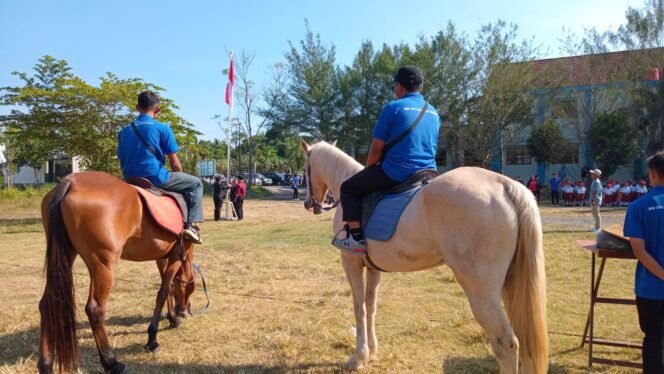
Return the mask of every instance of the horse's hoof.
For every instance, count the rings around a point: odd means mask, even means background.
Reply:
[[[123,364],[119,362],[115,362],[115,363],[111,368],[110,370],[105,371],[106,373],[111,374],[127,374],[129,373],[129,369]]]
[[[174,328],[173,329],[180,327],[182,321],[176,318],[175,320],[169,320],[170,324],[170,328]]]
[[[152,353],[156,353],[160,350],[160,346],[158,342],[156,341],[149,343],[144,346],[144,349]]]

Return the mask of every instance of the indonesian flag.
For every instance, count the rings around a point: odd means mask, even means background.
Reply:
[[[225,100],[231,109],[233,105],[233,98],[235,78],[234,63],[233,58],[233,54],[231,53],[230,65],[229,72],[229,80],[227,84]]]

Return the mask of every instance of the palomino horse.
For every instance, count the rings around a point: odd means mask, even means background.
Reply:
[[[157,226],[142,205],[139,195],[132,186],[108,174],[97,172],[84,172],[70,175],[62,180],[42,201],[42,217],[47,240],[46,261],[45,265],[46,283],[44,294],[39,305],[41,316],[40,356],[38,364],[39,373],[52,373],[55,361],[61,371],[69,372],[77,367],[79,352],[76,329],[76,314],[72,268],[75,259],[78,254],[87,266],[90,277],[89,297],[85,308],[102,364],[107,373],[122,373],[127,371],[126,366],[115,359],[105,331],[105,322],[108,298],[113,282],[115,268],[119,260],[143,261],[156,260],[162,279],[148,333],[147,349],[154,351],[159,347],[156,337],[164,303],[168,300],[168,317],[172,326],[176,326],[194,288],[191,262],[193,255],[193,245],[187,241],[183,246],[176,245],[179,238]],[[175,307],[171,305],[173,295],[175,299]]]
[[[479,168],[458,168],[432,180],[418,192],[403,213],[393,238],[385,242],[368,240],[368,256],[376,268],[391,272],[417,271],[447,263],[464,290],[475,318],[486,332],[502,373],[517,373],[520,363],[523,373],[546,373],[548,366],[548,348],[546,314],[546,286],[540,216],[532,193],[519,183],[501,175]],[[365,258],[347,253],[341,253],[343,267],[352,290],[356,323],[356,351],[347,364],[352,369],[359,369],[377,357],[377,344],[374,324],[377,302],[377,291],[381,275]],[[317,214],[321,212],[320,202],[326,197],[328,188],[338,200],[342,182],[362,169],[359,163],[332,145],[322,142],[310,145],[301,140],[301,146],[307,156],[307,194],[305,208]],[[334,215],[333,233],[342,229],[342,213],[339,207]],[[501,305],[501,300],[505,304],[509,321]],[[365,266],[367,270],[365,283],[363,275]]]

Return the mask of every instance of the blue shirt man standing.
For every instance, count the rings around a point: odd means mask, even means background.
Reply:
[[[423,72],[417,66],[407,65],[399,68],[393,82],[393,90],[397,99],[384,106],[375,127],[365,169],[346,180],[341,186],[341,203],[343,210],[343,219],[346,223],[346,238],[335,238],[332,243],[340,249],[357,255],[366,255],[366,241],[360,224],[362,197],[370,193],[395,186],[409,178],[415,172],[426,169],[436,169],[435,159],[440,123],[440,119],[437,110],[427,103],[421,93],[424,79]],[[419,118],[419,122],[406,136],[402,136]],[[392,145],[384,156],[383,154],[387,144]]]
[[[624,236],[629,237],[633,252],[638,261],[635,276],[635,290],[640,327],[644,334],[642,349],[643,365],[643,374],[664,373],[664,152],[659,152],[648,159],[648,172],[653,189],[645,195],[630,204],[624,222]]]
[[[118,155],[124,177],[142,177],[148,179],[157,187],[182,194],[188,209],[188,215],[185,225],[184,233],[188,240],[198,244],[202,244],[199,227],[192,225],[203,221],[202,206],[203,185],[201,179],[182,172],[182,167],[177,155],[178,147],[175,137],[170,127],[155,120],[160,111],[159,98],[154,92],[146,91],[139,94],[136,108],[140,115],[133,122],[122,129],[118,135]],[[167,157],[174,172],[169,172],[164,166]]]
[[[559,205],[559,190],[560,180],[555,172],[554,174],[553,172],[552,177],[549,181],[549,183],[551,190],[551,196],[552,206],[556,206]]]

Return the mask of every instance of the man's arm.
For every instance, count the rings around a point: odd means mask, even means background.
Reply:
[[[643,239],[635,238],[630,238],[631,247],[635,256],[645,267],[649,271],[660,279],[664,281],[664,269],[661,264],[657,263],[659,262],[647,252],[645,247],[645,243]]]
[[[182,166],[178,157],[176,153],[167,154],[171,168],[174,172],[182,172]]]
[[[373,138],[370,148],[366,164],[367,167],[372,166],[380,162],[385,144],[385,142],[377,138]]]

